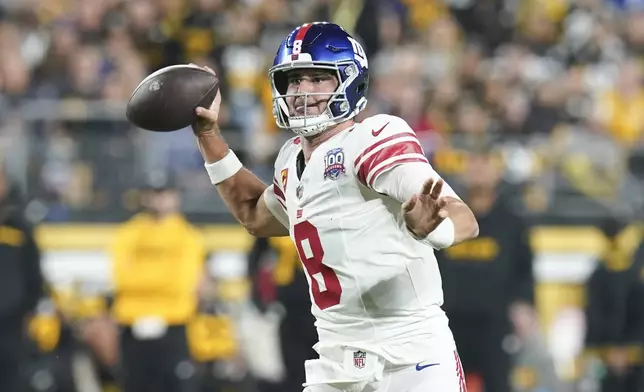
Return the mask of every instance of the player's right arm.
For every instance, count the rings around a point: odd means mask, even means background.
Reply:
[[[272,187],[269,187],[250,171],[242,167],[221,135],[217,124],[221,97],[219,93],[209,109],[200,107],[196,110],[199,120],[194,128],[200,152],[204,159],[212,181],[230,211],[240,224],[252,235],[259,237],[285,236],[289,234],[287,227],[288,220],[284,211],[280,206]]]
[[[239,223],[252,235],[259,237],[285,236],[289,234],[286,217],[272,188],[263,183],[260,179],[247,169],[241,168],[236,173],[224,180],[215,184],[220,195],[230,211]],[[218,130],[215,132],[197,133],[197,139],[199,147],[206,164],[219,162],[231,152]]]

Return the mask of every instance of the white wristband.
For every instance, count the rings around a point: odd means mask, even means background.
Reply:
[[[243,166],[241,162],[232,150],[229,150],[226,156],[221,160],[211,163],[205,163],[205,167],[208,174],[213,185],[216,185],[235,175]]]
[[[435,248],[440,249],[446,248],[452,245],[454,241],[455,237],[455,227],[453,221],[447,216],[426,238],[427,242]]]

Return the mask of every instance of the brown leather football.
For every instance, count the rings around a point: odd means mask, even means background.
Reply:
[[[146,130],[158,132],[167,132],[179,130],[193,125],[198,120],[194,110],[199,106],[208,108],[214,100],[219,89],[219,81],[216,75],[206,70],[193,65],[173,65],[161,69],[146,77],[135,89],[127,105],[126,115],[129,121],[138,127]]]

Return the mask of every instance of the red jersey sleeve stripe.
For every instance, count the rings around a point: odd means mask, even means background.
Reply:
[[[273,191],[274,193],[281,202],[284,202],[285,200],[285,196],[284,194],[276,182],[274,182],[273,185]]]
[[[428,160],[424,157],[418,156],[411,157],[402,157],[393,160],[389,163],[379,168],[367,177],[368,182],[368,186],[372,188],[374,184],[376,178],[382,173],[388,170],[397,165],[405,163],[420,162],[429,164]]]
[[[457,351],[454,351],[454,355],[456,364],[456,369],[457,375],[459,379],[459,388],[460,392],[467,392],[467,388],[464,371],[460,357]]]
[[[409,154],[417,154],[424,155],[420,144],[416,141],[405,140],[384,147],[363,161],[357,169],[357,174],[358,178],[363,184],[367,184],[367,179],[369,175],[378,165],[391,158],[397,156]]]
[[[402,133],[396,134],[382,139],[376,142],[367,148],[356,158],[354,162],[354,166],[357,166],[363,158],[373,151],[380,147],[384,144],[393,140],[405,137],[412,137],[416,140],[416,135],[412,132],[406,132]]]

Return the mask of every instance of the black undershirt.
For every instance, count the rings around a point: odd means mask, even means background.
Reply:
[[[305,168],[306,168],[306,164],[303,151],[300,151],[296,159],[296,173],[299,181],[300,180],[301,180],[302,175]]]

